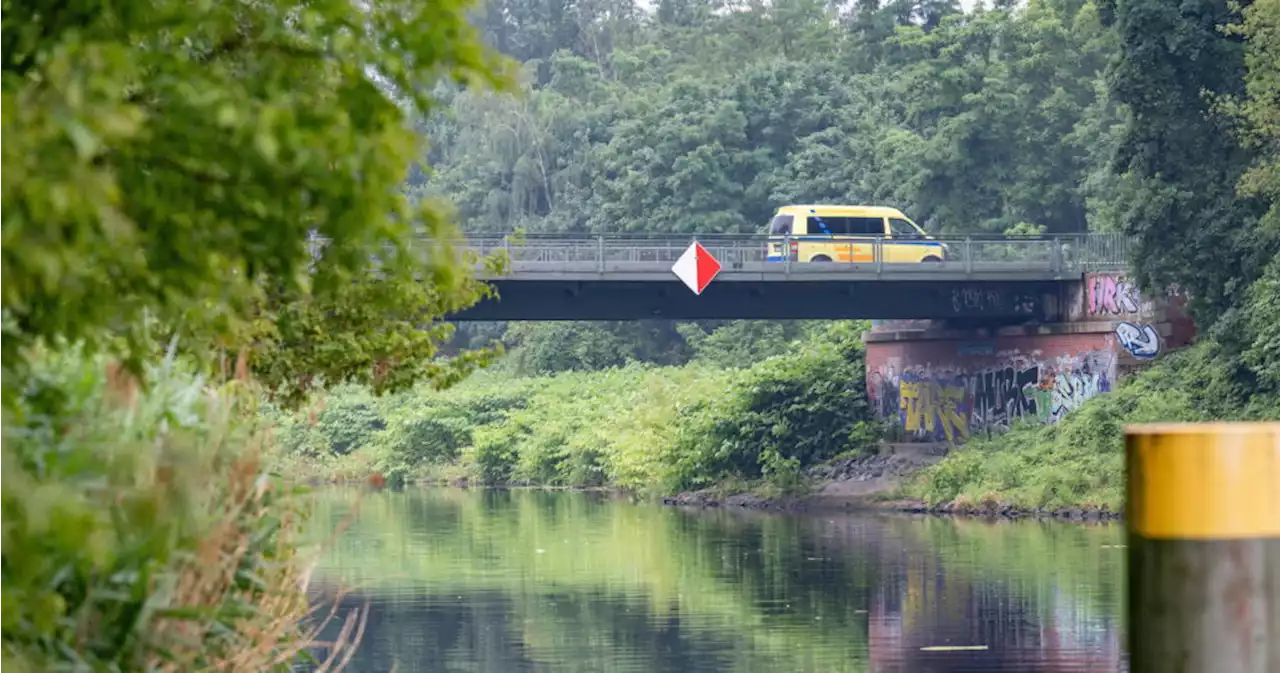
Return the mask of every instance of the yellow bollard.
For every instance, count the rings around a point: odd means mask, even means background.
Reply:
[[[1126,428],[1128,551],[1128,624],[1131,673],[1280,673],[1280,423],[1143,424]]]

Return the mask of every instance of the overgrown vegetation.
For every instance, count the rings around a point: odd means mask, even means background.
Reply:
[[[50,12],[41,2],[6,1],[0,75],[3,85],[3,239],[4,383],[7,395],[21,382],[31,347],[55,337],[124,356],[134,370],[156,353],[155,336],[177,333],[188,357],[247,354],[247,365],[262,383],[296,399],[298,389],[327,378],[361,378],[380,388],[403,388],[422,376],[455,377],[425,367],[448,328],[428,329],[444,312],[474,303],[483,291],[446,243],[456,230],[441,202],[405,199],[400,187],[424,145],[409,120],[437,109],[430,85],[444,77],[464,83],[502,83],[493,57],[468,21],[468,1],[304,4],[293,0],[224,4],[146,0],[76,11]],[[465,370],[471,362],[459,357],[452,364]]]
[[[1056,425],[1017,424],[1009,433],[989,439],[975,438],[937,464],[923,471],[903,490],[933,504],[955,502],[957,506],[979,508],[995,504],[1006,504],[1029,509],[1039,508],[1054,509],[1085,506],[1105,506],[1114,512],[1122,507],[1125,493],[1123,430],[1126,424],[1147,422],[1280,419],[1280,393],[1254,391],[1240,383],[1221,346],[1207,340],[1182,352],[1172,354],[1161,364],[1123,383],[1117,390],[1092,400]]]
[[[265,471],[264,456],[275,451],[252,403],[263,393],[288,406],[325,381],[356,380],[380,391],[404,389],[422,380],[447,386],[486,359],[484,350],[437,358],[436,346],[452,334],[440,317],[476,301],[485,291],[445,241],[456,231],[439,202],[406,199],[400,187],[423,146],[410,121],[436,108],[432,85],[444,77],[457,84],[505,82],[470,22],[466,0],[313,3],[278,0],[244,3],[193,3],[151,0],[63,5],[5,0],[1,27],[3,229],[0,291],[3,328],[3,664],[22,670],[289,670],[313,638],[306,595],[310,559],[299,550],[300,503]]]
[[[315,557],[300,550],[304,512],[288,487],[266,471],[264,429],[253,422],[256,392],[235,381],[214,387],[173,356],[147,369],[148,388],[105,358],[91,358],[73,350],[39,356],[19,402],[4,411],[3,664],[21,671],[69,670],[246,671],[285,670],[324,624],[303,622],[311,611],[305,591]],[[356,635],[358,614],[351,613],[335,642],[322,653],[332,664]]]
[[[1054,427],[1021,427],[996,440],[973,442],[924,473],[908,490],[931,501],[1004,502],[1030,507],[1059,507],[1091,503],[1119,507],[1123,495],[1122,433],[1125,423],[1280,418],[1280,249],[1280,105],[1277,55],[1280,51],[1280,1],[1262,0],[1243,9],[1212,0],[1175,7],[1156,0],[1121,0],[1107,6],[1108,22],[1114,22],[1122,45],[1109,77],[1116,97],[1133,111],[1112,168],[1124,186],[1116,203],[1122,228],[1138,237],[1139,251],[1134,264],[1147,287],[1181,286],[1191,293],[1204,337],[1186,352],[1168,357],[1115,392],[1095,399]]]
[[[766,359],[751,360],[762,344],[742,341],[735,356],[719,332],[740,333],[732,324],[703,337],[690,364],[678,367],[661,367],[635,362],[601,371],[518,377],[503,371],[483,373],[444,393],[428,390],[376,399],[361,387],[340,387],[282,423],[281,445],[298,460],[320,467],[319,476],[336,478],[376,469],[393,481],[448,477],[491,483],[526,483],[553,486],[618,486],[652,494],[704,486],[726,478],[769,479],[774,485],[793,486],[798,468],[849,451],[867,450],[878,434],[866,400],[859,323],[810,326],[802,339],[774,343],[782,353]]]

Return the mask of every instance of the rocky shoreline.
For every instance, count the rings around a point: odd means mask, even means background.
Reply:
[[[803,475],[812,486],[806,494],[771,498],[752,493],[722,494],[713,489],[685,492],[662,499],[665,505],[697,509],[716,508],[735,508],[767,511],[794,512],[872,510],[922,514],[1000,519],[1043,518],[1080,522],[1112,521],[1123,519],[1123,511],[1111,511],[1105,507],[1023,508],[996,501],[976,503],[958,501],[933,505],[921,500],[891,498],[900,481],[938,459],[941,454],[935,451],[919,450],[855,457],[808,468]]]

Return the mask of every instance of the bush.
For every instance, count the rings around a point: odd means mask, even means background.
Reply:
[[[878,436],[865,393],[865,371],[858,333],[843,325],[819,333],[792,354],[771,358],[745,371],[727,395],[709,401],[680,419],[685,428],[678,453],[682,487],[705,484],[728,475],[752,477],[768,474],[786,479],[800,468],[827,459],[848,450],[861,448]]]
[[[378,401],[366,389],[349,385],[337,388],[337,394],[325,397],[317,416],[316,429],[326,441],[328,452],[344,455],[354,449],[367,445],[374,433],[386,427],[378,407]]]
[[[519,375],[541,375],[571,371],[594,371],[625,365],[629,362],[647,362],[669,365],[685,363],[690,355],[674,323],[668,321],[590,322],[555,322],[515,323],[507,331],[503,339],[513,348],[508,365]]]
[[[796,342],[784,353],[744,368],[719,368],[700,360],[682,367],[659,367],[635,363],[598,372],[564,372],[550,377],[520,378],[497,372],[483,373],[444,393],[425,389],[385,406],[387,428],[373,435],[368,445],[378,469],[392,482],[430,475],[444,465],[456,465],[459,473],[486,483],[517,482],[557,486],[594,486],[608,484],[649,492],[667,492],[708,484],[721,479],[768,477],[778,483],[793,483],[800,468],[850,450],[859,450],[875,440],[878,432],[866,400],[860,330],[852,323],[837,323],[812,332],[806,342]]]
[[[694,351],[696,359],[715,366],[726,368],[739,368],[748,367],[765,359],[790,352],[796,347],[792,342],[799,336],[804,323],[797,321],[782,322],[757,320],[740,320],[721,325],[708,332],[695,323],[682,324],[677,327],[680,334]]]
[[[284,670],[316,633],[302,626],[307,613],[306,569],[296,547],[303,513],[295,496],[261,469],[264,432],[245,420],[250,393],[237,383],[212,389],[171,358],[148,371],[146,391],[106,362],[74,354],[48,355],[37,361],[27,385],[3,419],[3,663],[24,670]]]

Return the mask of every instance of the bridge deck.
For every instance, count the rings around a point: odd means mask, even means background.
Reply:
[[[928,240],[946,246],[945,262],[894,263],[885,259],[896,241],[881,238],[841,241],[836,251],[858,262],[823,262],[773,261],[768,258],[769,237],[756,235],[635,237],[615,236],[543,236],[517,242],[507,237],[473,237],[457,245],[482,257],[497,254],[505,255],[509,261],[505,274],[481,274],[485,278],[511,280],[604,281],[669,281],[672,277],[671,267],[693,240],[698,240],[724,267],[715,282],[878,281],[905,281],[926,280],[939,282],[971,280],[1017,281],[1077,279],[1083,271],[1125,268],[1129,241],[1111,233],[1046,237],[945,237]],[[783,239],[783,250],[788,248],[789,239]]]
[[[992,280],[999,281],[1061,280],[1080,277],[1080,270],[1063,268],[1056,270],[1045,264],[1021,262],[986,262],[969,265],[957,262],[925,263],[794,263],[787,268],[778,262],[745,262],[724,267],[714,282],[891,281],[929,280],[936,281]],[[502,274],[487,273],[477,264],[479,277],[491,280],[500,278],[517,281],[555,280],[560,281],[615,281],[664,282],[672,279],[671,264],[664,262],[574,262],[569,263],[516,261]]]
[[[759,235],[725,236],[664,235],[660,236],[474,236],[451,245],[473,256],[479,275],[494,286],[499,294],[450,317],[454,320],[537,320],[938,318],[996,323],[1061,320],[1085,272],[1098,270],[1121,271],[1127,267],[1130,241],[1116,234],[1085,234],[1044,237],[940,237],[910,244],[945,244],[945,262],[891,263],[893,239],[847,240],[844,256],[858,262],[807,262],[769,259],[768,248],[779,240]],[[696,239],[724,266],[719,275],[701,295],[695,295],[674,276],[672,265]],[[501,272],[491,273],[486,259],[505,258]],[[783,250],[789,249],[789,239],[783,238]]]

